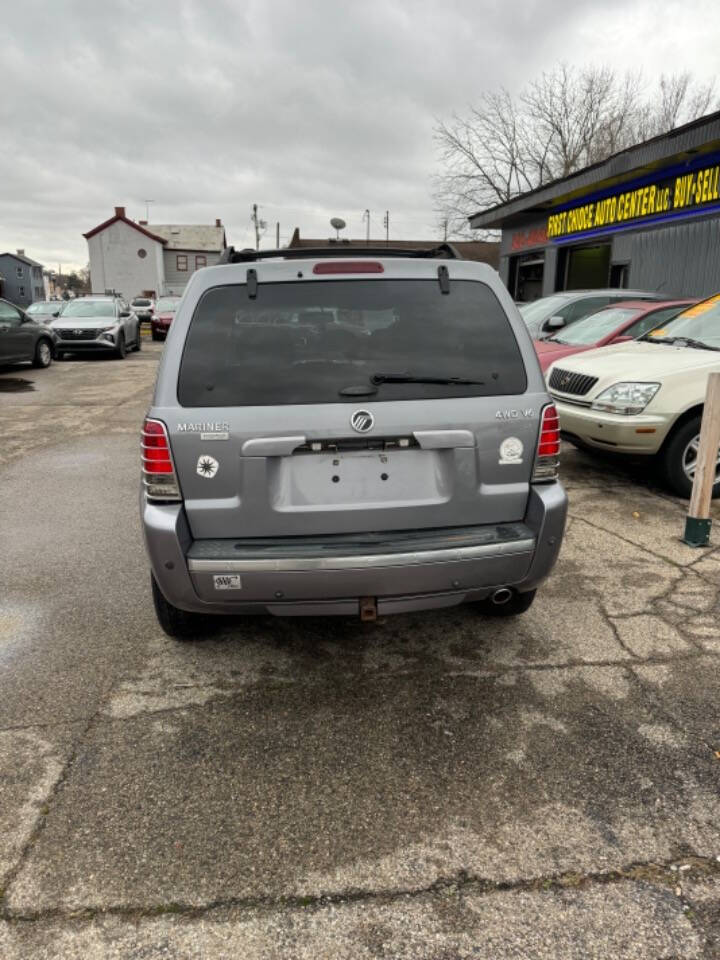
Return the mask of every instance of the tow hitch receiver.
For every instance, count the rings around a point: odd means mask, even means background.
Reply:
[[[359,604],[360,616],[361,621],[375,621],[377,618],[377,613],[376,598],[372,597],[362,597]]]

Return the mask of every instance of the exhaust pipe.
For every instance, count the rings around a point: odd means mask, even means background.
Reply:
[[[513,592],[508,588],[498,588],[491,596],[492,603],[499,606],[506,604],[513,598]]]

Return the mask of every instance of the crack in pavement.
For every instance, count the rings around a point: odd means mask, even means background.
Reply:
[[[584,524],[603,533],[610,535],[640,551],[647,554],[660,562],[668,564],[677,570],[684,572],[687,571],[688,565],[677,562],[664,555],[655,552],[644,545],[623,536],[611,529],[609,529],[591,521],[584,517],[574,516],[575,522]],[[699,577],[710,586],[716,589],[716,585],[701,573],[697,571],[692,572]],[[681,539],[678,535],[678,543]]]
[[[289,909],[312,909],[326,906],[370,902],[389,904],[399,900],[416,899],[444,891],[472,893],[476,895],[490,895],[503,892],[547,892],[629,882],[642,882],[664,888],[681,888],[679,877],[690,878],[690,873],[679,874],[679,868],[690,866],[694,877],[720,877],[720,863],[714,858],[691,853],[686,857],[664,861],[634,862],[614,870],[583,873],[571,871],[525,878],[513,881],[495,881],[460,870],[457,874],[437,879],[425,887],[376,891],[357,888],[320,894],[277,897],[232,897],[216,898],[197,905],[176,900],[146,907],[123,904],[102,907],[90,905],[73,909],[51,908],[35,911],[12,911],[1,900],[0,920],[17,925],[59,920],[68,921],[84,921],[105,916],[112,916],[135,920],[154,918],[169,914],[198,919],[213,911],[232,908],[269,913]]]

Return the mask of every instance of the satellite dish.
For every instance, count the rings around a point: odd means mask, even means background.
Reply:
[[[336,239],[340,240],[339,239],[339,232],[346,227],[346,222],[342,219],[337,217],[333,217],[330,221],[331,226],[336,230]]]

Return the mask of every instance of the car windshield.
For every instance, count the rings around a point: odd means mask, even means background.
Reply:
[[[519,308],[520,312],[525,322],[529,324],[546,318],[553,315],[554,312],[566,306],[570,298],[566,296],[551,296],[538,299],[530,303],[522,304]]]
[[[175,312],[178,303],[178,299],[162,298],[157,303],[156,308],[158,312]]]
[[[145,307],[151,305],[151,300],[144,298],[137,298],[132,301],[132,306],[136,306]]]
[[[111,301],[81,299],[68,302],[62,312],[63,318],[68,317],[82,318],[109,317],[114,317],[114,303]]]
[[[637,315],[640,311],[632,308],[611,308],[603,310],[577,321],[567,328],[561,330],[547,341],[551,343],[556,342],[571,345],[592,345],[605,338],[617,328]]]
[[[720,348],[720,293],[687,309],[658,329],[652,331],[648,334],[646,339],[657,342],[670,341],[687,338],[716,349]]]
[[[376,401],[522,394],[528,385],[523,362],[510,322],[491,289],[481,282],[452,280],[449,295],[444,295],[437,280],[361,280],[262,283],[256,299],[250,299],[245,285],[220,286],[206,292],[197,305],[188,332],[179,376],[178,397],[183,406],[220,406],[337,403],[372,395]]]
[[[47,315],[59,311],[62,305],[60,303],[44,302],[42,301],[31,304],[26,311],[29,315],[36,314],[42,314]]]

